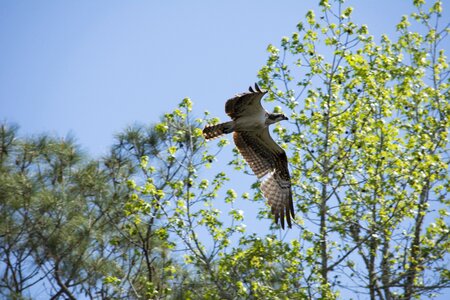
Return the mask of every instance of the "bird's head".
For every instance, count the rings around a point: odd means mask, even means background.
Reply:
[[[267,115],[266,124],[268,125],[273,124],[280,121],[284,120],[288,120],[288,119],[284,114],[278,113],[271,113]]]

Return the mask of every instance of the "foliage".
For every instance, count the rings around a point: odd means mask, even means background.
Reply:
[[[276,130],[282,139],[290,140],[294,183],[298,201],[298,209],[302,211],[304,244],[320,267],[309,267],[312,281],[317,275],[322,284],[318,292],[324,298],[332,297],[327,293],[339,291],[334,286],[369,294],[371,299],[411,298],[449,286],[448,270],[449,234],[447,211],[449,186],[448,133],[450,118],[448,63],[443,50],[438,47],[449,31],[438,26],[442,8],[439,1],[427,9],[422,1],[414,3],[418,12],[404,17],[397,26],[398,37],[394,41],[384,34],[378,43],[369,35],[367,27],[354,24],[351,18],[352,9],[339,3],[335,12],[328,1],[321,1],[322,15],[319,22],[312,11],[306,15],[307,22],[297,24],[298,31],[282,40],[281,49],[269,45],[270,58],[259,74],[266,88],[270,89],[269,101],[277,101],[290,112],[295,130],[289,132],[283,129]],[[421,33],[413,31],[410,19],[414,20]]]
[[[64,295],[68,298],[75,299],[78,292],[92,293],[91,288],[102,289],[100,281],[105,271],[112,267],[112,262],[103,260],[103,255],[108,255],[107,235],[98,236],[110,225],[104,211],[112,211],[119,199],[111,196],[113,191],[107,186],[107,173],[99,168],[98,163],[84,160],[82,153],[71,138],[59,139],[43,136],[24,139],[17,139],[17,127],[3,124],[0,127],[0,182],[1,196],[0,245],[2,261],[1,292],[4,297],[19,298],[26,296],[27,289],[47,281],[50,285],[54,298]]]

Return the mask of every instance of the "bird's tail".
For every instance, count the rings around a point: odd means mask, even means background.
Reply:
[[[206,140],[208,140],[216,138],[224,134],[226,134],[230,133],[234,131],[234,126],[233,121],[229,121],[231,122],[222,123],[217,125],[208,126],[203,129],[203,136],[204,136]]]

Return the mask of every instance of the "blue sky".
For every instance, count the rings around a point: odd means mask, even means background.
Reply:
[[[205,109],[225,120],[224,102],[235,94],[243,91],[257,80],[256,74],[268,57],[266,50],[268,44],[278,45],[282,37],[291,35],[308,10],[316,7],[317,0],[291,0],[275,1],[261,0],[197,1],[120,1],[114,0],[82,1],[0,1],[0,121],[14,122],[20,126],[22,135],[31,135],[45,132],[61,136],[73,134],[85,151],[95,157],[105,154],[112,143],[114,134],[135,123],[156,123],[162,114],[171,110],[185,97],[190,97],[194,103],[194,111],[199,117]],[[377,38],[383,33],[394,34],[395,24],[412,9],[411,1],[373,0],[353,0],[348,3],[355,8],[353,16],[356,23],[368,25],[370,33]],[[238,175],[232,179],[247,183],[239,192],[244,192],[255,179]],[[231,147],[222,151],[218,166],[227,164]],[[449,20],[448,3],[444,3],[445,20]],[[274,104],[265,104],[270,111]]]
[[[0,120],[20,124],[22,134],[28,135],[45,132],[64,136],[71,132],[91,155],[98,156],[106,152],[113,139],[113,135],[134,122],[155,122],[161,114],[170,110],[184,97],[191,97],[199,116],[205,109],[224,120],[224,101],[244,89],[257,80],[256,74],[267,58],[266,48],[269,43],[278,45],[282,36],[291,34],[308,9],[315,7],[316,0],[276,1],[115,1],[108,1],[1,1],[0,6]],[[384,32],[392,32],[394,25],[410,7],[410,1],[366,1],[351,1],[355,9],[355,20],[369,25],[370,32],[376,36]]]

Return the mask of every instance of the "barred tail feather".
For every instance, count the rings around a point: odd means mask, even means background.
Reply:
[[[217,125],[209,126],[208,126],[203,129],[203,133],[204,137],[208,140],[216,138],[224,134],[227,134],[233,132],[234,130],[233,122],[231,120],[230,122],[222,123]]]

